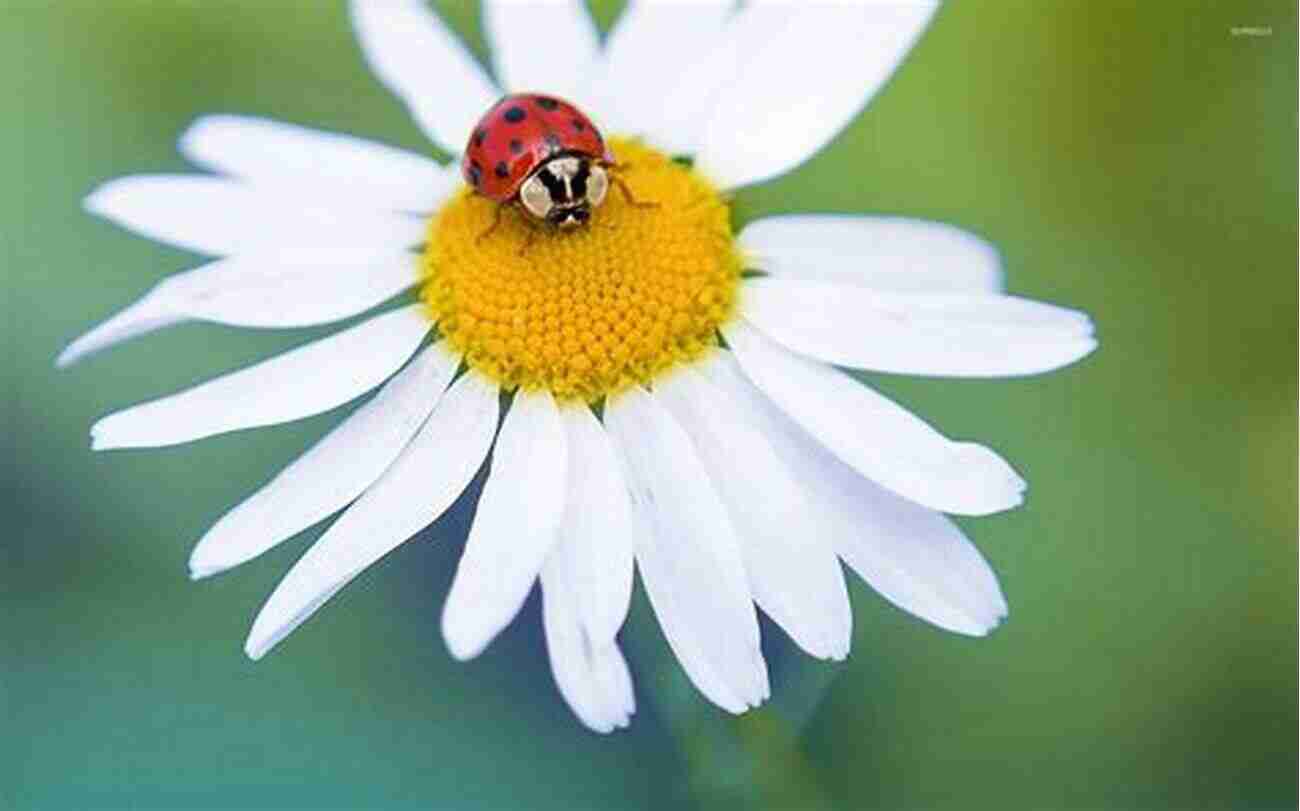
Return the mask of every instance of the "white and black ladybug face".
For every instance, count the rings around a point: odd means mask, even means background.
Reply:
[[[601,204],[608,189],[608,177],[604,168],[584,156],[564,155],[549,160],[533,173],[520,188],[519,199],[525,210],[534,217],[563,228],[573,227],[588,222],[593,209]]]

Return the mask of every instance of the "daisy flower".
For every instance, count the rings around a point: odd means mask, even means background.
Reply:
[[[538,581],[547,648],[558,689],[586,726],[604,732],[627,724],[635,705],[629,670],[617,644],[636,570],[671,648],[698,691],[724,710],[741,713],[770,695],[756,612],[760,608],[811,656],[839,660],[850,650],[851,612],[840,560],[897,607],[957,634],[986,635],[1008,612],[995,574],[947,514],[982,516],[1020,505],[1025,481],[989,447],[951,439],[840,369],[948,377],[1026,376],[1070,364],[1096,347],[1086,315],[1004,294],[996,251],[954,227],[897,218],[802,214],[759,219],[733,234],[728,194],[796,168],[834,137],[889,78],[936,11],[929,0],[824,5],[631,2],[603,45],[580,0],[544,4],[484,3],[494,71],[486,72],[447,28],[418,0],[354,0],[350,12],[367,62],[437,146],[452,154],[466,144],[476,120],[505,92],[537,91],[571,100],[604,130],[628,188],[651,208],[612,193],[585,227],[536,235],[515,215],[484,239],[498,206],[464,185],[456,165],[356,138],[230,114],[202,117],[180,137],[180,151],[206,174],[128,176],[99,186],[85,201],[86,209],[141,235],[214,258],[170,277],[65,349],[61,366],[120,341],[187,320],[269,329],[324,324],[372,311],[413,287],[419,300],[379,312],[335,334],[213,380],[106,416],[92,427],[94,449],[165,446],[326,412],[378,388],[366,403],[211,528],[192,552],[191,573],[201,579],[249,560],[308,527],[341,513],[285,576],[255,618],[245,651],[258,660],[364,569],[438,518],[486,465],[487,475],[442,617],[442,635],[455,658],[475,657],[514,617]]]

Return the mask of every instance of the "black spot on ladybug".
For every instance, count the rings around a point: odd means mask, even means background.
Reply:
[[[475,146],[481,147],[483,144],[487,136],[487,130],[482,128],[477,130],[474,136],[474,142]]]
[[[516,106],[512,106],[504,112],[504,119],[510,123],[518,123],[524,120],[526,116],[526,112],[522,107]]]
[[[521,141],[517,139],[512,139],[509,143],[509,148],[512,154],[520,154],[523,150],[523,145]]]
[[[477,162],[472,162],[468,172],[470,183],[477,188],[481,183],[481,168]]]
[[[497,177],[504,179],[509,176],[509,168],[506,162],[502,161],[497,163],[494,168],[494,172]]]
[[[586,128],[586,124],[578,119],[572,119],[572,125],[576,132],[583,132]]]
[[[558,108],[559,102],[555,99],[543,96],[535,97],[535,103],[544,110],[548,111],[552,111]]]
[[[560,138],[554,132],[545,134],[544,141],[547,148],[547,154],[550,155],[562,151],[563,146]]]

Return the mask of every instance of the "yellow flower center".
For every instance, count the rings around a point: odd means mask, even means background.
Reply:
[[[636,206],[614,185],[588,225],[564,231],[526,221],[523,211],[500,211],[501,222],[491,231],[499,205],[465,188],[432,218],[424,260],[422,297],[447,342],[464,356],[468,365],[507,388],[547,389],[559,400],[593,402],[633,385],[645,383],[671,367],[695,359],[717,344],[717,328],[732,314],[742,265],[730,229],[728,206],[717,190],[692,170],[635,141],[611,137],[610,144],[620,164],[610,174],[628,187]]]

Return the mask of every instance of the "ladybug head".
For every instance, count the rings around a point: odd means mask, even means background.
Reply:
[[[570,228],[587,223],[591,217],[592,210],[604,200],[608,187],[608,175],[602,166],[583,155],[566,154],[549,159],[531,174],[520,188],[519,196],[522,206],[530,215],[562,228]]]

